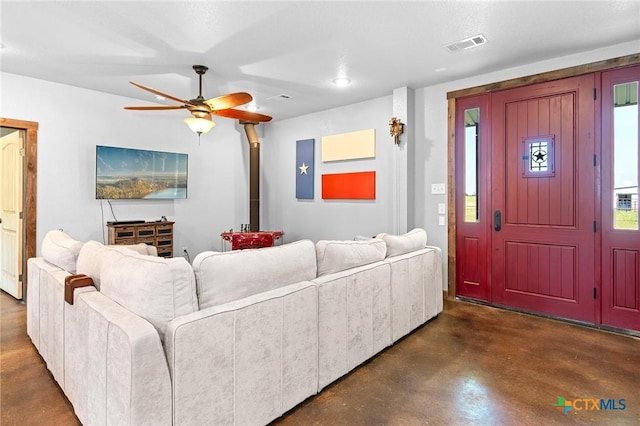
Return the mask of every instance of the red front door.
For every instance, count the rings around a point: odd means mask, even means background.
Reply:
[[[602,323],[610,326],[640,330],[640,233],[638,221],[638,171],[640,167],[639,142],[639,131],[640,115],[638,105],[638,96],[640,80],[640,66],[617,70],[609,71],[602,74],[602,271]]]
[[[498,92],[491,96],[491,195],[490,282],[492,303],[594,323],[596,282],[595,255],[595,175],[594,74]]]

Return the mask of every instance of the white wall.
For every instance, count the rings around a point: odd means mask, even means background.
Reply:
[[[1,72],[0,77],[0,117],[38,122],[37,237],[37,252],[46,230],[61,228],[77,239],[103,241],[103,223],[113,219],[108,203],[95,199],[95,145],[104,145],[188,153],[188,198],[184,200],[126,200],[112,201],[113,209],[118,220],[134,219],[157,220],[163,215],[175,222],[174,254],[182,255],[182,247],[187,247],[192,258],[199,252],[209,249],[221,250],[220,232],[248,221],[248,145],[242,128],[236,128],[233,120],[219,119],[215,128],[198,142],[197,135],[191,132],[183,121],[184,112],[142,112],[124,111],[123,106],[144,104],[141,101]]]
[[[392,150],[395,146],[389,134],[388,122],[392,115],[392,95],[305,116],[274,122],[265,126],[262,147],[261,225],[263,229],[284,230],[286,242],[306,238],[316,241],[322,239],[353,239],[356,235],[373,236],[380,232],[391,232],[392,224],[391,200],[393,171]],[[321,137],[362,130],[374,128],[376,135],[376,158],[328,162],[321,162]],[[376,200],[322,200],[321,174],[361,171],[376,170]],[[315,139],[314,200],[296,200],[295,178],[298,171],[296,163],[296,140]]]

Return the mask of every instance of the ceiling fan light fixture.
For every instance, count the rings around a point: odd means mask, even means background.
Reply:
[[[186,100],[131,81],[131,84],[157,96],[177,102],[180,105],[160,105],[123,107],[127,110],[188,110],[192,116],[184,120],[192,131],[200,135],[209,132],[215,125],[212,119],[212,114],[223,117],[259,123],[271,121],[272,117],[247,110],[233,109],[237,107],[252,102],[253,98],[249,93],[243,92],[230,93],[209,99],[205,99],[202,95],[202,77],[208,68],[202,65],[194,65],[193,69],[198,75],[199,85],[198,96],[193,99]]]
[[[184,119],[184,120],[191,130],[199,135],[209,132],[215,125],[214,121],[204,118],[192,117]]]

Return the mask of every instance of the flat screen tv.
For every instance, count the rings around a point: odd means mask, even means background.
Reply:
[[[187,199],[187,184],[188,154],[176,153],[97,145],[96,150],[96,199]]]

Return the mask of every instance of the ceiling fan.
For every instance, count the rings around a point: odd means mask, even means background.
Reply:
[[[182,105],[172,106],[167,105],[147,106],[134,106],[124,107],[124,109],[131,110],[166,110],[185,109],[189,110],[192,116],[184,120],[193,131],[199,134],[206,133],[215,125],[212,119],[212,115],[235,119],[250,122],[268,122],[273,118],[266,115],[253,112],[235,109],[233,108],[250,102],[253,98],[249,93],[243,92],[239,92],[231,93],[210,99],[206,100],[202,95],[202,77],[209,68],[203,65],[193,65],[193,69],[199,77],[199,93],[196,98],[188,100],[181,99],[135,82],[129,82],[135,86],[159,96],[175,101]]]

